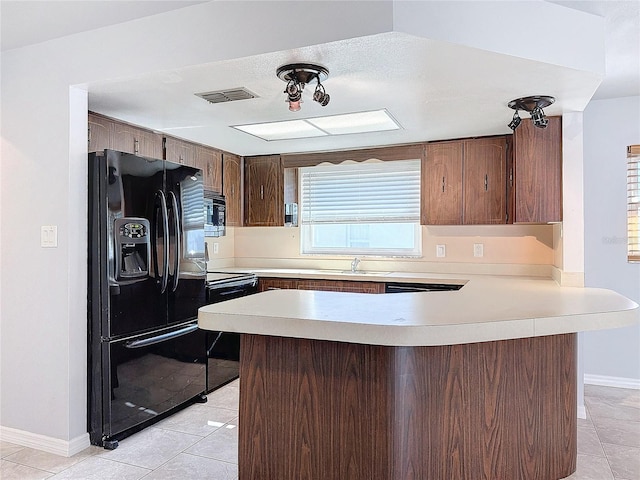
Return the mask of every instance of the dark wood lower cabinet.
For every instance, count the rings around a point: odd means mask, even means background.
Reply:
[[[378,294],[379,293],[385,293],[385,283],[378,282],[333,280],[311,279],[275,278],[259,278],[258,288],[259,292],[276,289],[291,289],[310,290],[325,291]]]
[[[240,370],[239,480],[556,480],[575,472],[577,449],[576,372],[576,334],[571,334],[448,346],[422,347],[389,347],[243,334],[242,338]]]

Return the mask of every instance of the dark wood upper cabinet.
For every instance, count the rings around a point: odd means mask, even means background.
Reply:
[[[421,223],[428,225],[506,224],[506,138],[501,136],[427,143],[422,166],[422,208]]]
[[[147,157],[172,161],[202,169],[204,190],[210,192],[223,193],[227,201],[227,226],[284,226],[284,203],[297,202],[297,166],[314,165],[321,161],[375,158],[386,160],[422,157],[421,202],[421,223],[427,225],[495,224],[512,223],[545,223],[562,221],[562,130],[561,117],[549,117],[547,129],[536,128],[529,119],[524,119],[512,135],[454,140],[344,152],[255,156],[244,158],[202,145],[164,135],[89,111],[88,120],[88,152],[111,149]]]
[[[165,159],[171,162],[189,166],[196,167],[196,145],[192,143],[173,137],[165,137]]]
[[[114,122],[114,132],[112,140],[112,148],[115,150],[155,159],[163,159],[163,136],[160,134],[124,123]]]
[[[156,159],[163,159],[163,138],[160,134],[97,114],[89,111],[88,118],[88,151],[92,152],[110,149]]]
[[[464,199],[463,220],[464,224],[506,224],[506,137],[490,137],[472,139],[464,141],[463,195]]]
[[[513,144],[513,165],[511,169],[509,185],[511,189],[513,211],[511,217],[512,223],[539,223],[558,222],[562,220],[562,130],[561,117],[548,117],[549,122],[547,128],[538,128],[533,126],[532,122],[528,119],[523,120],[514,133]]]
[[[279,155],[270,155],[266,156],[245,157],[245,226],[284,226],[284,176],[282,162]]]
[[[196,145],[195,152],[195,166],[203,171],[203,184],[204,190],[218,193],[222,193],[222,185],[223,181],[222,174],[222,152],[213,148],[200,145]]]
[[[226,226],[242,226],[242,158],[236,155],[225,153],[222,154],[223,174],[223,193],[226,199]]]
[[[93,152],[102,151],[111,147],[111,141],[113,126],[113,121],[107,118],[90,113],[88,114],[88,151]]]
[[[427,225],[457,225],[463,223],[462,213],[463,197],[462,191],[463,153],[463,141],[446,141],[442,142],[427,143],[425,157],[422,161],[421,186],[422,191],[421,214],[421,223]]]

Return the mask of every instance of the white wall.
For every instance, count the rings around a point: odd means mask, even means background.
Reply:
[[[391,5],[386,2],[359,2],[341,5],[339,16],[324,4],[306,2],[212,2],[2,53],[1,88],[1,204],[0,277],[2,288],[0,355],[0,425],[3,436],[31,441],[63,440],[62,445],[53,441],[55,453],[68,454],[86,441],[86,223],[87,170],[86,165],[87,95],[78,84],[221,60],[390,31],[392,24]],[[40,225],[58,225],[58,248],[40,248]],[[292,22],[289,17],[313,18],[315,22]]]
[[[212,2],[2,53],[1,85],[0,216],[0,281],[2,302],[0,306],[0,432],[22,432],[62,441],[61,453],[71,453],[86,437],[86,118],[87,99],[81,84],[316,44],[391,31],[394,25],[391,2],[341,2],[339,15],[324,2]],[[58,225],[59,247],[52,250],[39,247],[40,225]],[[517,11],[510,9],[500,19],[507,24],[517,24]],[[530,35],[529,50],[542,50],[535,35]],[[409,2],[401,2],[404,21],[410,18]],[[420,12],[426,20],[439,6],[431,5],[431,11]],[[477,10],[473,20],[481,25],[482,10]],[[421,35],[426,25],[413,25]]]
[[[394,3],[394,26],[396,30],[421,35],[427,30],[430,38],[533,60],[604,74],[605,70],[604,53],[604,23],[600,17],[540,0],[523,0],[513,1],[441,0],[414,2],[399,1]]]
[[[592,101],[584,113],[584,136],[585,286],[610,288],[640,303],[640,264],[629,264],[626,259],[626,160],[626,146],[640,142],[640,96],[615,99]],[[586,381],[593,383],[608,383],[640,387],[640,326],[584,333],[584,369]]]

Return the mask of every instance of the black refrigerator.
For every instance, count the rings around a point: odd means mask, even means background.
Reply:
[[[205,390],[207,355],[203,337],[197,326],[197,309],[205,303],[206,271],[202,171],[192,167],[110,150],[89,154],[88,251],[88,341],[88,404],[88,427],[92,444],[116,449],[119,440],[196,401],[206,401]]]

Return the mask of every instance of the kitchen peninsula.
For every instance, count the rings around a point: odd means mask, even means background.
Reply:
[[[367,294],[301,290],[274,290],[200,308],[198,321],[201,328],[242,333],[240,373],[239,479],[407,480],[412,479],[446,480],[515,479],[555,480],[569,476],[576,466],[576,331],[622,327],[640,321],[638,305],[615,292],[601,289],[560,287],[553,280],[463,275],[455,276],[390,273],[382,276],[341,274],[316,271],[307,276],[390,282],[438,282],[464,284],[458,291],[417,293]],[[261,276],[301,276],[303,272],[256,272]]]

